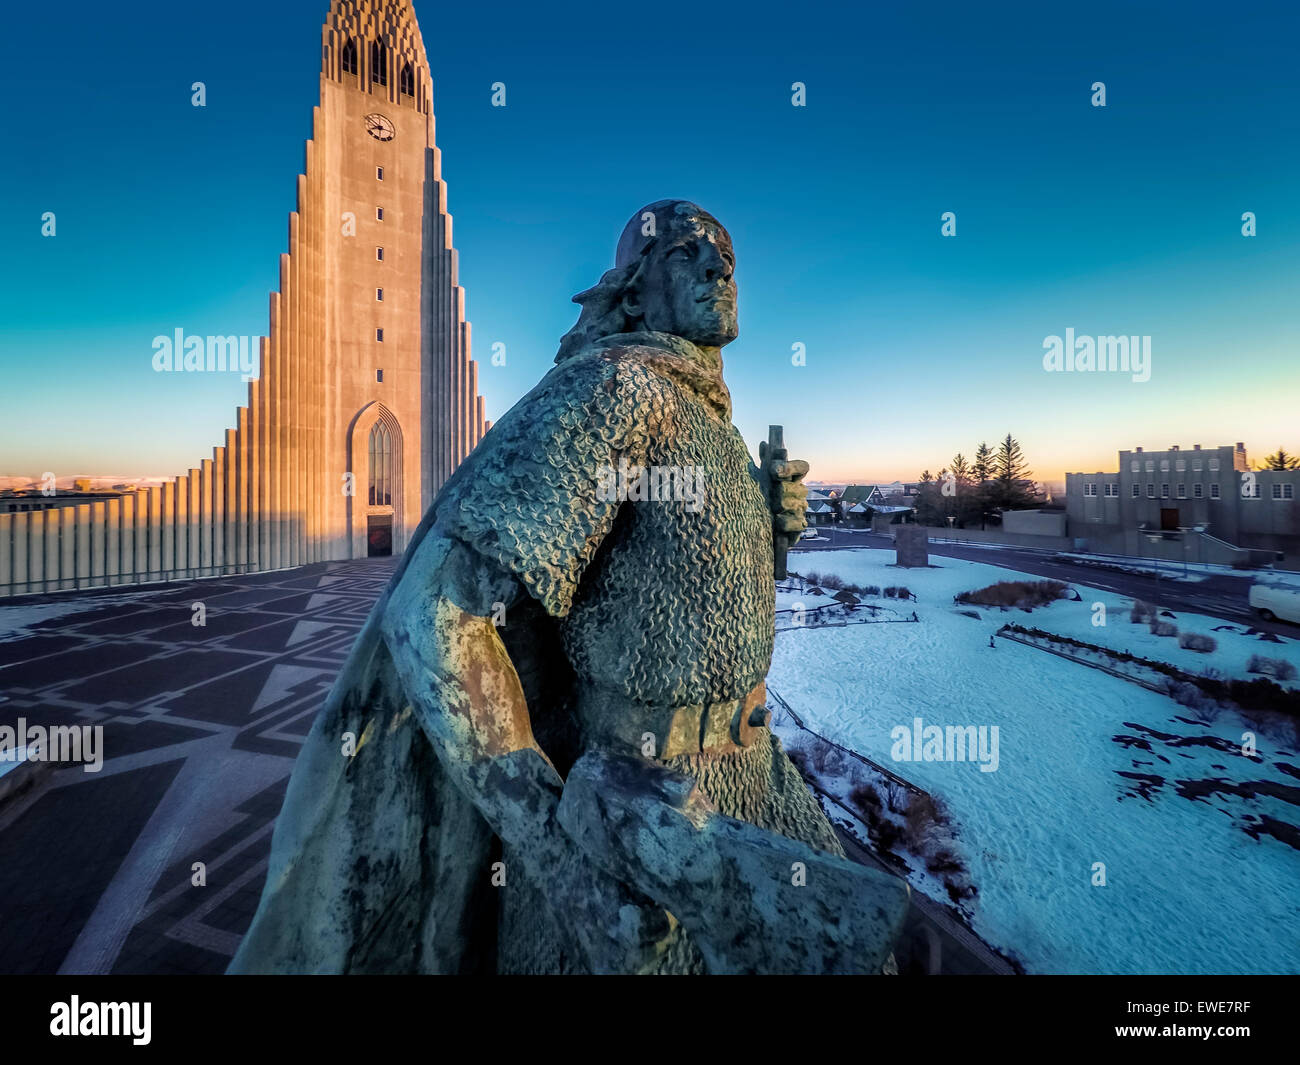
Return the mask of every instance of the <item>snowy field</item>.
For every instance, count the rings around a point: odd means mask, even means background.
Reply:
[[[952,596],[1003,580],[1039,578],[980,563],[935,557],[935,568],[909,571],[892,566],[893,551],[823,551],[791,563],[861,585],[907,585],[916,602],[870,599],[920,623],[792,629],[779,634],[768,682],[815,731],[888,767],[945,802],[952,817],[957,846],[979,895],[963,904],[975,932],[1037,973],[1300,973],[1300,763],[1292,737],[1257,731],[1255,760],[1239,749],[1251,726],[1230,710],[1203,723],[1166,696],[1028,646],[989,637],[1010,621],[1201,671],[1211,666],[1227,677],[1242,676],[1252,652],[1300,663],[1297,641],[1265,642],[1217,619],[1175,612],[1179,629],[1213,635],[1220,643],[1215,654],[1197,654],[1128,621],[1130,599],[1074,584],[1083,599],[1024,611],[956,606]],[[890,731],[919,717],[925,725],[998,726],[998,769],[984,773],[974,761],[894,761]],[[782,594],[778,610],[799,599],[808,609],[827,601],[814,596]],[[1092,625],[1098,601],[1106,606],[1106,626]],[[1104,863],[1105,886],[1093,886],[1097,863]],[[933,892],[934,881],[922,876],[913,885]],[[1292,844],[1259,828],[1269,823]]]

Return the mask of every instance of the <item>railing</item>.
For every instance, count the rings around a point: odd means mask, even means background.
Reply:
[[[134,587],[245,574],[273,572],[248,563],[232,563],[219,566],[194,567],[189,569],[132,571],[124,573],[63,576],[57,576],[22,582],[0,583],[0,598],[32,594],[54,594],[60,592],[103,588]],[[299,567],[280,567],[290,569]]]
[[[856,751],[838,744],[810,728],[804,721],[776,691],[769,685],[766,689],[768,699],[774,702],[799,728],[820,741],[840,751],[851,758],[867,766],[914,795],[930,797],[928,792],[906,780],[882,765]]]

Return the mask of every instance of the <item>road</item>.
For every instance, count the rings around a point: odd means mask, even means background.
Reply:
[[[1140,598],[1165,609],[1206,615],[1291,639],[1300,639],[1300,627],[1282,622],[1264,622],[1249,609],[1248,592],[1255,575],[1212,574],[1197,582],[1185,582],[1132,573],[1119,572],[1072,562],[1038,550],[1005,545],[963,545],[930,540],[929,554],[995,565],[1051,579],[1080,584],[1132,598]],[[790,553],[790,570],[815,569],[815,563],[800,556],[820,550],[875,548],[893,550],[894,545],[888,536],[826,527],[817,531],[828,540],[804,540]],[[1181,572],[1179,565],[1169,562],[1168,573]]]

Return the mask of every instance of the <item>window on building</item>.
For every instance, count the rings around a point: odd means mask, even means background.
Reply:
[[[1147,498],[1151,499],[1155,498],[1155,487],[1153,483],[1147,483]]]
[[[1145,468],[1146,472],[1154,472],[1155,467],[1154,460],[1148,459],[1145,464]]]
[[[381,165],[376,168],[377,176],[377,180],[381,181],[384,180],[384,169]]]
[[[378,384],[383,382],[383,369],[376,369],[376,380]]]
[[[1111,497],[1119,497],[1119,483],[1107,483],[1105,491],[1106,496]]]
[[[1203,486],[1200,482],[1193,485],[1193,494],[1194,498],[1199,499],[1203,497]]]
[[[1203,461],[1199,458],[1193,458],[1193,472],[1201,472],[1203,468]]]
[[[1176,471],[1183,472],[1186,470],[1186,460],[1183,458],[1178,458],[1175,463]]]
[[[383,221],[384,217],[384,209],[381,207],[376,207],[376,221]]]
[[[402,66],[399,78],[399,93],[414,96],[414,84],[413,69],[410,63],[406,63]]]
[[[1294,486],[1289,483],[1282,485],[1283,491],[1283,499],[1290,500],[1294,498]]]
[[[349,38],[344,45],[341,57],[342,69],[344,73],[356,75],[358,73],[357,48],[355,40]]]
[[[1131,496],[1134,498],[1138,498],[1140,495],[1140,485],[1137,483],[1133,483],[1131,487]]]
[[[1091,497],[1096,495],[1096,483],[1085,482],[1084,487],[1084,493],[1085,497]]]
[[[1170,497],[1170,487],[1167,483],[1161,484],[1161,498],[1166,499]]]
[[[1185,483],[1179,483],[1177,486],[1177,498],[1182,499],[1186,499],[1186,488]]]
[[[1132,473],[1136,473],[1140,472],[1140,461],[1136,459],[1132,459],[1130,466],[1130,470]]]
[[[388,84],[387,62],[387,54],[385,46],[380,41],[373,41],[371,47],[371,76],[372,82],[385,86]]]
[[[1168,472],[1170,468],[1170,464],[1168,459],[1161,459],[1160,462],[1160,468],[1161,472]]]
[[[1210,499],[1220,499],[1220,488],[1218,483],[1212,483],[1210,486]]]
[[[1210,457],[1208,467],[1211,472],[1217,472],[1220,467],[1219,459],[1216,457]]]
[[[392,506],[392,476],[393,470],[391,436],[382,422],[376,422],[370,433],[368,445],[369,469],[369,504],[375,506]]]
[[[376,342],[383,342],[384,338],[384,331],[382,327],[376,329]]]
[[[377,261],[384,261],[384,250],[382,246],[376,248],[376,257]]]
[[[382,287],[378,287],[380,288],[376,288],[376,301],[384,301],[384,291]]]

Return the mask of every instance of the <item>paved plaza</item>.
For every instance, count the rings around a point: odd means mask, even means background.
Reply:
[[[321,563],[295,570],[75,595],[31,597],[0,603],[0,723],[103,725],[104,763],[99,772],[61,766],[28,792],[0,806],[0,973],[219,973],[225,968],[252,916],[264,882],[272,830],[297,753],[327,692],[369,611],[391,576],[397,559]],[[206,866],[206,886],[191,885],[196,861]],[[194,626],[195,602],[206,609],[206,625]]]

